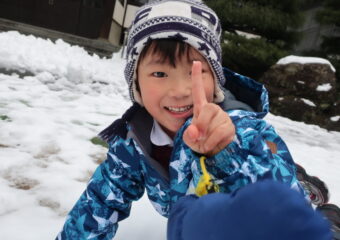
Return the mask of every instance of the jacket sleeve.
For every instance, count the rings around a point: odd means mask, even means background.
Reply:
[[[238,118],[234,123],[236,128],[236,136],[233,142],[227,146],[224,150],[214,156],[209,160],[216,163],[218,171],[214,168],[216,175],[221,175],[222,170],[226,177],[222,181],[231,187],[227,190],[232,191],[244,185],[266,179],[270,179],[288,184],[294,189],[306,195],[296,176],[296,168],[293,160],[286,145],[279,135],[275,131],[273,127],[265,121],[261,119],[256,119],[249,117]]]
[[[130,139],[126,140],[116,137],[111,143],[108,151],[107,158],[96,170],[89,182],[86,189],[71,211],[68,215],[66,221],[62,230],[57,237],[57,239],[75,239],[108,240],[113,238],[116,232],[118,226],[117,222],[126,218],[129,216],[132,201],[137,200],[143,195],[144,189],[141,171],[140,173],[138,151],[135,150],[134,141]]]

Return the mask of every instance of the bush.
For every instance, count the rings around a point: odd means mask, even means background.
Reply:
[[[268,43],[264,38],[258,38],[248,39],[242,36],[227,33],[224,37],[225,43],[222,44],[223,56],[223,65],[238,73],[257,79],[268,69],[274,64],[281,58],[287,55],[286,51],[279,48],[278,45],[281,43],[277,42],[276,44]]]

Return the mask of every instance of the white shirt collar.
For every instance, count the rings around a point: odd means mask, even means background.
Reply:
[[[157,146],[163,146],[168,145],[173,146],[173,141],[164,131],[161,127],[156,120],[153,120],[153,125],[150,136],[150,139],[153,144]]]

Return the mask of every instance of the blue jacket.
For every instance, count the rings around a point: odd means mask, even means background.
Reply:
[[[145,188],[151,202],[156,210],[163,216],[168,217],[172,205],[183,196],[193,193],[201,175],[201,167],[199,163],[199,156],[190,149],[182,140],[183,132],[190,123],[190,118],[177,133],[174,142],[174,146],[170,161],[169,171],[165,170],[158,162],[150,157],[151,150],[150,135],[153,119],[144,108],[135,105],[118,120],[102,132],[102,136],[108,140],[109,148],[107,158],[96,170],[89,182],[86,189],[67,217],[65,224],[57,239],[113,239],[119,222],[129,216],[132,201],[138,200],[143,195]],[[275,132],[272,126],[267,123],[262,119],[269,110],[267,90],[261,85],[249,78],[237,74],[225,69],[226,82],[226,99],[220,106],[227,111],[236,128],[236,137],[227,147],[213,157],[206,159],[207,169],[219,186],[221,192],[229,193],[251,183],[266,179],[270,179],[286,183],[292,188],[304,193],[295,175],[295,166],[291,156],[284,142]],[[273,153],[270,149],[268,142],[275,146],[277,150]]]
[[[330,224],[320,212],[313,209],[312,206],[308,205],[301,194],[291,189],[287,185],[276,181],[266,180],[247,185],[232,194],[216,193],[208,194],[199,198],[195,195],[188,195],[182,198],[172,207],[168,222],[167,231],[167,240],[223,240],[227,239],[234,240],[247,240],[251,239],[260,240],[329,240],[333,239]]]

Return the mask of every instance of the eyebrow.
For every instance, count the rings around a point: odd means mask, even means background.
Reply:
[[[151,60],[146,63],[145,62],[145,66],[156,65],[162,65],[166,63],[168,61],[161,59],[163,58],[152,58]],[[203,57],[201,56],[190,57],[190,55],[187,59],[188,63],[192,63],[194,61],[201,61],[203,63],[208,61]]]

